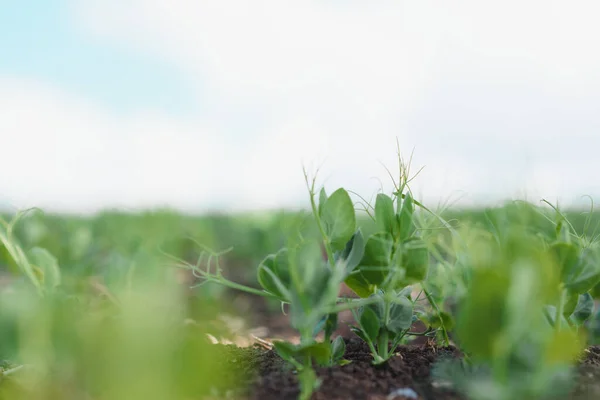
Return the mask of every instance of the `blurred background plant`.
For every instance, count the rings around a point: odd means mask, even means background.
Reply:
[[[594,238],[581,234],[557,208],[541,208],[522,202],[512,202],[503,207],[487,210],[479,217],[479,221],[464,225],[459,229],[460,237],[454,244],[454,277],[465,290],[455,292],[454,311],[456,343],[467,356],[461,361],[441,361],[436,368],[436,376],[449,382],[471,399],[480,400],[499,400],[519,398],[541,399],[564,398],[571,388],[573,368],[588,343],[585,324],[592,314],[594,306],[591,292],[600,279],[600,259]]]

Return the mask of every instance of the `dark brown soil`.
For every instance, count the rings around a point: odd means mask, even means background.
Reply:
[[[425,338],[417,338],[411,345],[399,347],[397,356],[381,367],[374,366],[367,346],[348,329],[348,323],[353,323],[351,313],[340,314],[338,334],[346,338],[347,348],[344,359],[353,361],[348,365],[317,369],[317,375],[322,381],[319,389],[314,393],[312,400],[338,399],[351,400],[416,400],[462,400],[466,399],[440,382],[433,381],[430,375],[434,362],[441,357],[462,357],[455,347],[442,348],[424,342]],[[219,361],[227,363],[226,367],[231,373],[227,385],[236,387],[233,398],[243,400],[274,400],[297,399],[299,392],[297,375],[274,352],[257,346],[243,348],[229,345],[223,347],[228,354]],[[296,332],[291,328],[288,316],[259,297],[236,293],[231,300],[235,314],[243,316],[249,326],[260,327],[264,333],[256,335],[268,341],[272,339],[297,341]],[[565,400],[600,400],[600,346],[594,346],[587,349],[577,369],[575,385],[571,395]],[[423,331],[423,326],[418,322],[412,331]],[[403,388],[408,396],[392,395]]]
[[[415,345],[401,347],[397,356],[391,359],[385,366],[377,367],[371,364],[372,359],[366,346],[359,338],[346,339],[347,347],[345,358],[352,361],[349,365],[327,368],[317,368],[317,374],[322,382],[319,389],[312,395],[314,400],[334,399],[399,400],[411,397],[387,396],[400,389],[412,390],[419,395],[418,399],[436,399],[445,400],[462,398],[451,391],[435,388],[429,378],[431,365],[440,356],[458,357],[460,352],[453,348],[440,348],[430,345]],[[228,352],[229,366],[233,376],[242,377],[247,393],[240,398],[251,400],[274,400],[297,399],[299,392],[298,381],[294,372],[272,351],[260,350],[256,347],[243,349],[225,345]]]
[[[573,399],[590,400],[595,400],[600,399],[600,346],[592,346],[587,349],[583,359],[578,368],[578,379],[573,394]]]
[[[398,355],[390,360],[386,365],[379,367],[372,365],[368,349],[364,343],[357,338],[346,339],[347,347],[345,358],[352,361],[349,365],[327,368],[317,368],[317,374],[323,383],[313,395],[312,400],[340,399],[349,400],[439,400],[464,400],[465,398],[442,384],[433,380],[430,375],[433,363],[441,357],[455,358],[462,356],[455,347],[442,348],[429,344],[403,346],[399,348]],[[296,400],[299,393],[298,381],[294,372],[271,350],[265,350],[257,347],[241,348],[230,345],[222,347],[227,350],[227,357],[223,357],[231,373],[231,380],[228,384],[234,384],[238,387],[236,399],[251,400]],[[574,390],[567,400],[600,400],[600,347],[590,347],[586,352],[577,370],[578,374]],[[395,392],[406,394],[393,396]]]
[[[351,360],[351,364],[329,368],[321,368],[316,371],[322,382],[320,388],[313,396],[314,400],[337,399],[345,399],[386,400],[390,394],[399,389],[411,389],[423,399],[459,399],[456,395],[436,389],[432,385],[429,379],[430,365],[441,355],[455,357],[459,353],[453,348],[438,348],[431,346],[407,346],[400,349],[399,354],[382,367],[376,367],[372,365],[372,358],[366,345],[359,339],[352,338],[347,341],[346,359]],[[299,393],[296,377],[291,373],[279,370],[263,376],[255,383],[253,393],[250,398],[254,400],[287,399],[296,399]],[[395,396],[388,399],[401,399],[406,397]]]

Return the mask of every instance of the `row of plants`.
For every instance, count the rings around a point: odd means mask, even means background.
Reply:
[[[594,343],[598,334],[600,313],[594,313],[594,300],[600,296],[600,247],[593,234],[577,232],[563,213],[548,202],[545,207],[523,202],[513,202],[503,207],[486,210],[476,224],[459,224],[445,219],[414,199],[410,190],[410,168],[400,160],[400,176],[391,195],[379,193],[372,205],[359,197],[360,208],[376,225],[374,232],[366,236],[357,225],[357,209],[348,191],[342,187],[329,194],[305,174],[313,220],[318,229],[319,236],[302,234],[302,223],[284,248],[266,257],[259,265],[257,273],[259,289],[238,284],[226,278],[219,268],[203,268],[202,264],[179,263],[202,280],[278,300],[289,314],[291,325],[300,335],[300,344],[278,341],[273,344],[277,353],[299,373],[300,399],[308,399],[320,383],[314,371],[315,367],[347,363],[343,338],[331,336],[337,326],[339,312],[351,309],[356,323],[350,328],[370,348],[373,364],[382,365],[395,355],[399,346],[414,336],[430,336],[441,346],[456,345],[466,354],[461,360],[440,360],[433,374],[472,400],[564,398],[571,388],[574,368],[587,345]],[[339,297],[341,284],[347,285],[357,295],[352,298]],[[426,324],[426,330],[416,332],[412,327],[417,320]]]
[[[35,208],[22,213],[0,215],[4,221],[19,221],[12,224],[11,238],[24,249],[43,248],[59,261],[62,272],[79,279],[100,275],[107,283],[122,284],[123,272],[140,253],[150,253],[157,259],[164,258],[163,254],[171,254],[188,261],[197,258],[198,242],[209,248],[235,248],[221,259],[221,264],[237,280],[250,285],[256,285],[255,268],[247,268],[259,263],[265,253],[285,243],[285,227],[296,218],[296,212],[276,211],[269,213],[252,213],[228,215],[214,214],[199,216],[188,215],[169,210],[158,210],[134,213],[107,211],[88,216],[48,214]],[[18,274],[20,269],[5,246],[0,246],[0,274]],[[224,295],[222,288],[216,285],[202,292],[210,299]]]
[[[351,310],[354,317],[352,332],[369,346],[373,364],[384,367],[412,337],[426,336],[436,340],[439,346],[457,345],[466,356],[458,360],[441,360],[433,371],[437,378],[474,400],[564,398],[572,383],[575,365],[586,347],[600,338],[600,314],[595,309],[595,300],[600,297],[600,249],[589,212],[579,229],[554,205],[517,202],[473,214],[472,221],[449,219],[450,212],[434,211],[416,200],[410,190],[410,168],[400,160],[400,172],[391,193],[378,193],[372,203],[342,187],[329,193],[305,174],[311,214],[290,214],[279,220],[268,219],[260,244],[253,239],[239,241],[262,252],[284,242],[282,249],[263,258],[255,270],[257,287],[227,278],[221,262],[225,253],[209,251],[210,246],[221,246],[222,239],[210,239],[177,216],[163,214],[161,224],[147,217],[105,216],[91,225],[75,218],[66,223],[63,234],[44,231],[35,219],[23,224],[21,213],[9,222],[1,220],[2,262],[14,272],[10,290],[0,290],[0,358],[13,360],[0,365],[0,399],[129,398],[193,398],[216,391],[227,372],[215,367],[216,351],[205,339],[212,311],[200,289],[192,300],[184,298],[172,273],[159,255],[169,254],[201,281],[265,297],[282,305],[301,342],[275,341],[276,352],[298,373],[301,399],[308,399],[320,384],[314,367],[347,364],[344,338],[334,337],[340,311]],[[169,238],[183,226],[195,240],[170,242]],[[202,255],[194,265],[188,258],[202,241]],[[340,286],[348,286],[356,296],[340,297]],[[247,228],[241,232],[252,237],[257,228]],[[98,281],[87,279],[98,274],[105,279]],[[417,320],[426,328],[415,330]],[[237,229],[229,227],[219,237]]]

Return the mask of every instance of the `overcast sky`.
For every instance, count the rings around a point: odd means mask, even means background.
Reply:
[[[321,166],[320,180],[331,192],[341,185],[369,197],[382,185],[390,187],[385,168],[396,169],[396,138],[407,158],[414,148],[413,168],[426,167],[413,186],[418,196],[431,204],[460,197],[463,204],[514,198],[562,200],[566,204],[588,194],[600,200],[600,23],[599,1],[506,1],[268,0],[81,0],[1,0],[0,13],[0,204],[15,208],[37,206],[56,211],[93,211],[107,207],[137,208],[169,205],[186,211],[260,209],[308,204],[301,168]]]

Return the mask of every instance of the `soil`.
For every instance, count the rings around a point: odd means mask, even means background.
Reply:
[[[592,346],[585,351],[585,355],[578,368],[578,377],[576,386],[573,392],[573,399],[578,399],[593,400],[600,399],[600,346]]]
[[[442,357],[456,358],[461,356],[460,351],[453,347],[438,347],[431,343],[401,346],[396,356],[383,366],[374,366],[366,345],[358,338],[345,339],[347,347],[345,358],[352,361],[349,365],[315,369],[321,381],[320,388],[312,395],[312,400],[438,400],[465,400],[465,397],[433,379],[430,375],[433,363]],[[234,398],[238,400],[296,400],[299,394],[298,380],[294,372],[277,355],[273,350],[267,350],[258,346],[243,348],[232,345],[220,345],[228,353],[221,360],[231,373],[228,385],[234,384],[237,390],[227,394],[227,398]],[[594,346],[587,349],[577,369],[577,377],[573,391],[567,400],[600,400],[600,346]]]
[[[425,342],[424,338],[419,338],[408,345],[399,347],[396,356],[383,366],[374,367],[368,347],[348,330],[347,324],[354,322],[350,313],[340,315],[337,334],[345,338],[347,348],[344,358],[351,361],[349,365],[315,369],[322,384],[313,395],[312,400],[338,399],[355,400],[465,400],[466,398],[448,387],[446,383],[433,380],[430,375],[434,363],[442,357],[461,358],[461,352],[454,347],[438,347],[432,342]],[[233,314],[242,318],[246,327],[238,331],[238,338],[243,338],[243,332],[251,334],[244,340],[232,341],[230,345],[218,344],[228,353],[220,361],[226,363],[225,367],[230,371],[227,387],[236,387],[224,397],[240,400],[275,400],[298,399],[299,389],[297,376],[275,352],[264,347],[265,343],[273,339],[297,342],[296,332],[289,326],[289,318],[260,297],[237,293],[232,296]],[[567,400],[600,400],[600,346],[593,346],[586,350],[576,370],[575,386]],[[422,331],[422,326],[415,326],[413,331]]]
[[[345,339],[347,347],[345,359],[352,361],[349,365],[315,369],[321,381],[320,387],[313,395],[312,400],[338,399],[391,400],[414,399],[438,399],[443,400],[464,399],[452,391],[438,387],[429,379],[431,364],[440,357],[459,357],[460,353],[453,347],[442,348],[433,346],[432,344],[401,346],[396,356],[383,366],[377,367],[371,364],[372,359],[367,346],[358,338]],[[299,393],[297,376],[277,355],[273,350],[259,350],[258,346],[243,349],[229,344],[225,347],[229,355],[227,367],[231,369],[231,376],[242,377],[238,387],[244,394],[235,398],[246,400],[297,400]],[[404,390],[409,396],[393,395],[392,394]],[[412,393],[419,397],[411,397]]]

